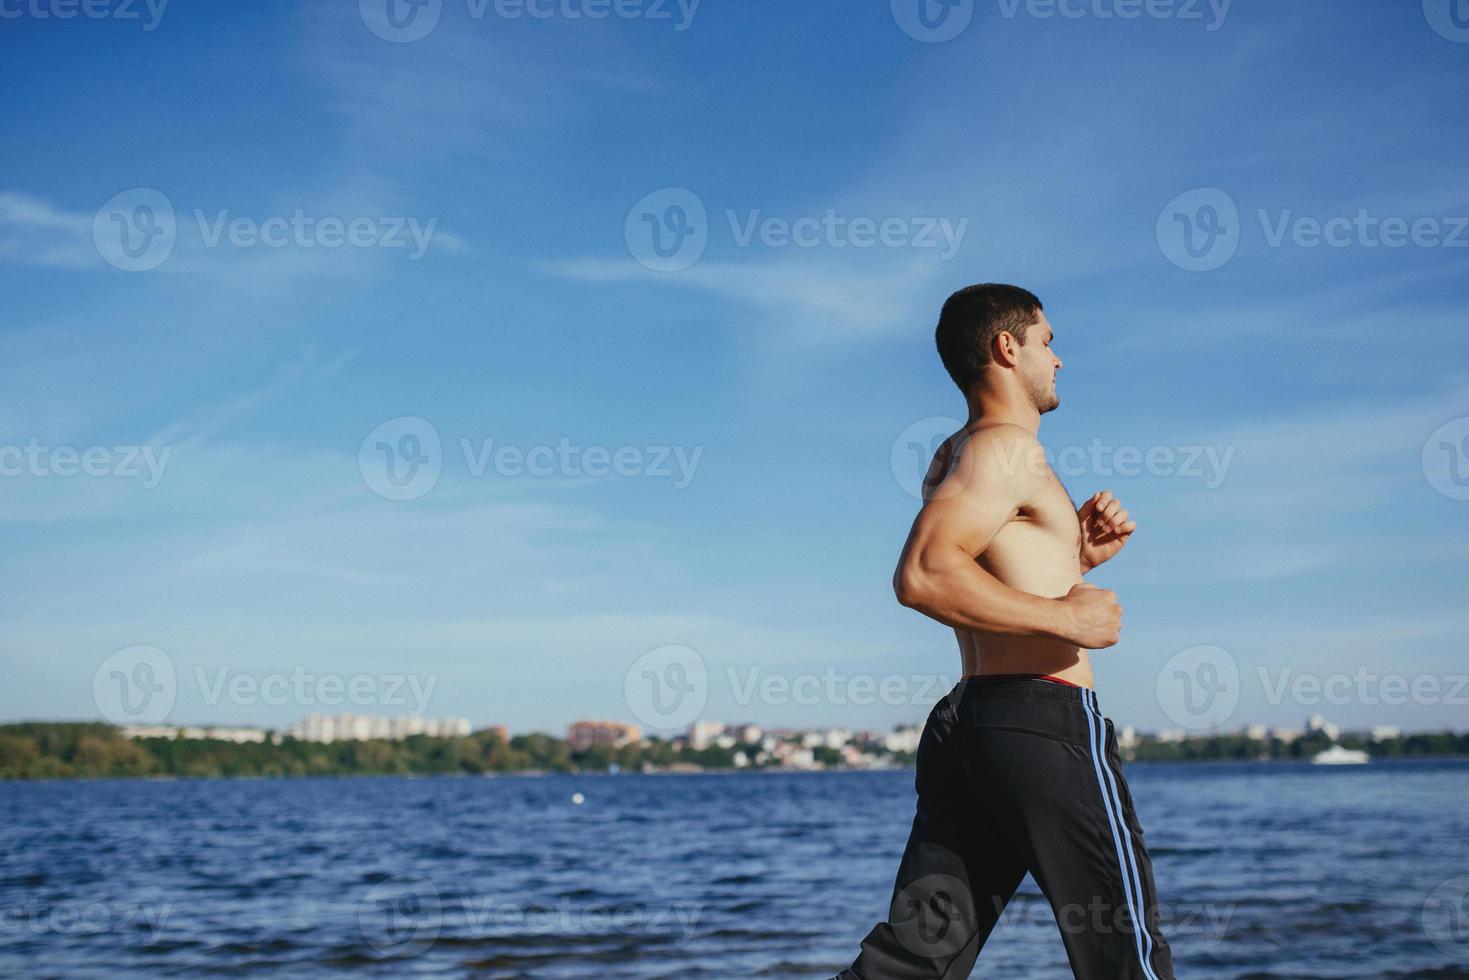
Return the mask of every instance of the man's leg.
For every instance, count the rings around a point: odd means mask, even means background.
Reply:
[[[895,882],[888,920],[875,926],[864,939],[860,955],[839,980],[955,980],[969,976],[980,949],[1027,871],[1001,832],[971,800],[958,757],[952,709],[947,698],[928,717],[917,755],[918,808]]]
[[[1174,980],[1171,951],[1161,932],[1151,862],[1122,772],[1110,723],[1100,715],[1094,692],[1085,689],[1051,729],[1058,737],[995,729],[967,731],[970,763],[992,785],[996,819],[1006,831],[1053,909],[1074,975],[1081,980]]]

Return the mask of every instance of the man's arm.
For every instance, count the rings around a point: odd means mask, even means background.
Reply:
[[[976,561],[998,532],[1041,487],[1045,469],[1032,463],[1041,449],[1034,436],[1018,426],[1002,425],[980,430],[958,451],[959,457],[925,503],[912,527],[894,576],[894,590],[899,602],[949,626],[997,634],[1055,638],[1091,649],[1115,644],[1120,626],[1120,610],[1112,593],[1082,582],[1062,599],[1039,597],[1007,586],[981,567]]]
[[[1092,496],[1078,511],[1078,519],[1082,532],[1082,545],[1079,552],[1080,571],[1083,575],[1115,556],[1126,544],[1137,527],[1137,522],[1130,519],[1129,514],[1109,490],[1103,490]]]

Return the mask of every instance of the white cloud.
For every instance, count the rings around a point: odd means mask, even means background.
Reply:
[[[13,191],[0,191],[0,258],[18,263],[72,269],[106,269],[92,242],[92,227],[93,215],[64,211],[37,197]]]

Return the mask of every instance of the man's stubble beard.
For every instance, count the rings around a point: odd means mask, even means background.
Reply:
[[[1032,382],[1030,392],[1034,406],[1041,415],[1058,408],[1060,402],[1058,394],[1051,388],[1051,378],[1043,382]]]

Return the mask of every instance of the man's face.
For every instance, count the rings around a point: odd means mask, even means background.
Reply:
[[[1027,330],[1025,343],[1019,347],[1019,366],[1020,374],[1038,412],[1043,414],[1058,407],[1059,401],[1056,385],[1056,373],[1063,365],[1052,349],[1053,331],[1043,312],[1038,311],[1036,320]]]

